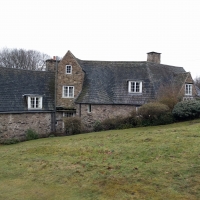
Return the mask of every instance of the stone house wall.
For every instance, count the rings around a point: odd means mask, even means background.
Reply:
[[[63,112],[56,112],[56,132],[59,133],[63,133],[64,131],[63,115]]]
[[[75,101],[76,97],[81,93],[84,77],[84,73],[79,65],[70,52],[67,52],[67,53],[64,57],[60,62],[58,66],[57,77],[57,106],[68,108],[75,108],[74,99]],[[74,86],[74,98],[63,98],[63,93],[62,95],[63,90],[63,86]],[[71,65],[72,67],[72,74],[66,74],[66,65]]]
[[[88,112],[89,106],[89,104],[81,104],[81,121],[85,124],[88,129],[92,129],[95,122],[98,121],[100,122],[106,119],[110,118],[121,117],[125,117],[129,115],[132,112],[136,110],[136,107],[132,105],[91,105],[91,112]],[[77,114],[78,116],[78,113]]]
[[[25,138],[25,133],[27,129],[32,129],[38,133],[39,137],[43,137],[48,135],[51,131],[51,117],[52,113],[22,113],[18,114],[0,114],[0,141],[6,139],[13,139],[11,138],[22,140]]]

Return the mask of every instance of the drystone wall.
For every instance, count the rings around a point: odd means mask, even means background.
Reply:
[[[0,142],[7,139],[13,139],[24,140],[26,137],[26,132],[29,128],[33,130],[37,133],[39,137],[44,137],[51,133],[51,113],[24,113],[22,114],[0,114]]]

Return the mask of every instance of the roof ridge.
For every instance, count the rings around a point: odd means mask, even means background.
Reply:
[[[1,69],[5,70],[3,69],[7,70],[11,70],[15,71],[13,70],[20,71],[25,71],[23,72],[27,71],[30,72],[28,71],[33,72],[40,73],[38,72],[42,73],[40,72],[47,73],[54,73],[54,72],[43,70],[45,71],[41,70],[34,70],[24,69],[18,68],[4,67],[0,66],[0,70]]]
[[[79,59],[80,61],[95,61],[95,62],[147,62],[147,61],[131,61],[131,60],[130,61],[127,61],[127,60],[81,60],[81,59]],[[78,59],[78,58],[77,58]]]

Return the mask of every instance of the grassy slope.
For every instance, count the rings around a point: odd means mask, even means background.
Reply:
[[[163,126],[138,128],[85,134],[66,137],[40,139],[7,146],[0,146],[0,199],[14,200],[23,199],[29,200],[43,199],[53,200],[80,199],[113,199],[117,200],[130,199],[163,199],[161,200],[179,199],[183,200],[200,199],[200,120]]]

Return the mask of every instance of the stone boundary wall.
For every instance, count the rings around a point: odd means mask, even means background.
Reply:
[[[32,129],[37,132],[39,137],[43,137],[48,135],[51,131],[51,113],[32,113],[12,114],[1,114],[0,112],[0,142],[1,140],[10,139],[15,139],[24,140],[26,135],[25,134],[26,130],[28,129]]]

